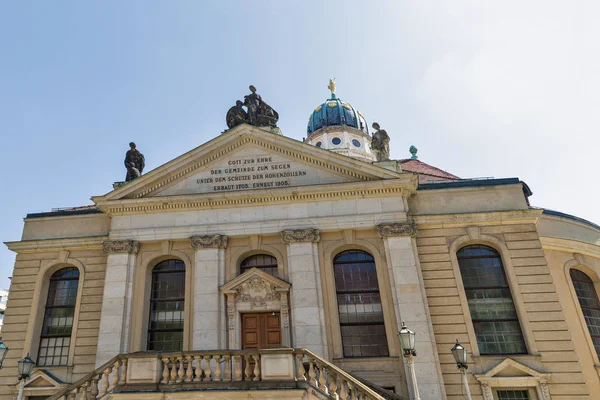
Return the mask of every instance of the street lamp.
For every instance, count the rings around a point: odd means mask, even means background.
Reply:
[[[416,356],[415,341],[415,332],[414,332],[407,328],[404,322],[402,322],[402,326],[400,331],[398,334],[404,355],[407,359],[412,381],[414,394],[414,400],[420,400],[420,397],[417,384],[413,357]]]
[[[8,348],[2,341],[1,337],[0,340],[0,370],[2,367],[2,363],[3,363],[9,349]]]
[[[462,383],[465,389],[466,399],[471,400],[471,395],[466,374],[466,370],[468,369],[467,360],[467,350],[459,343],[457,338],[456,343],[452,348],[451,351],[455,359],[458,369],[460,370]]]
[[[35,366],[35,362],[29,357],[29,352],[26,357],[18,361],[18,368],[19,378],[21,381],[18,395],[17,400],[23,400],[23,394],[24,390],[25,382],[30,376],[33,368]]]

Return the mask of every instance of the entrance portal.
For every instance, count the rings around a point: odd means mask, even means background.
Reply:
[[[279,312],[270,312],[266,313],[246,313],[242,314],[242,350],[251,350],[272,348],[281,347],[282,345],[280,314]]]

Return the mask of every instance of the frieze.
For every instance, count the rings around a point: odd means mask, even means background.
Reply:
[[[225,248],[227,245],[227,235],[214,234],[216,235],[192,236],[191,239],[191,247],[196,250],[200,249],[209,248]]]
[[[139,250],[140,242],[133,240],[107,240],[102,243],[104,252],[109,254],[118,253],[124,253],[137,254]]]
[[[388,223],[377,225],[377,231],[380,237],[385,238],[385,237],[404,236],[415,236],[417,232],[417,227],[415,223],[411,222],[405,223]]]
[[[315,243],[320,241],[320,233],[318,229],[314,229],[285,230],[281,232],[282,241],[286,243],[309,242],[313,242]]]

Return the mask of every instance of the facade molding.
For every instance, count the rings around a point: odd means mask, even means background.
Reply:
[[[540,372],[511,358],[507,358],[483,374],[474,374],[474,376],[480,384],[485,400],[494,399],[493,395],[492,388],[496,388],[500,389],[507,388],[520,388],[524,389],[529,388],[535,389],[538,399],[543,400],[551,400],[548,385],[551,374]],[[503,373],[510,370],[508,374]]]
[[[544,237],[540,236],[540,241],[544,249],[549,250],[555,250],[570,253],[576,252],[585,255],[600,258],[600,245],[597,245],[571,239],[567,239],[551,237]]]
[[[419,229],[428,229],[458,227],[467,227],[475,225],[481,227],[491,225],[497,225],[500,223],[504,225],[517,224],[537,224],[543,210],[533,209],[517,210],[497,211],[468,213],[448,214],[412,215],[414,222],[418,224]]]
[[[8,249],[17,253],[42,251],[61,250],[86,249],[97,249],[102,248],[102,243],[108,239],[108,235],[103,235],[99,236],[80,237],[53,239],[29,240],[8,242],[4,242]]]
[[[103,251],[108,254],[122,253],[137,254],[140,246],[140,242],[135,240],[107,240],[102,243],[103,247]]]
[[[223,249],[227,247],[227,242],[228,236],[219,234],[215,234],[213,235],[195,235],[190,238],[190,244],[193,249],[198,250],[208,248],[214,248]]]
[[[405,222],[403,223],[386,223],[377,225],[377,231],[380,237],[382,238],[400,236],[409,236],[414,237],[417,233],[417,227],[415,223],[411,222]]]
[[[318,229],[308,228],[309,229],[286,230],[282,231],[281,234],[282,241],[289,244],[290,243],[307,242],[318,243],[320,240],[320,233]]]

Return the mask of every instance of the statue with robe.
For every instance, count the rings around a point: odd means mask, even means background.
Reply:
[[[261,96],[256,92],[256,88],[252,84],[249,87],[251,94],[244,96],[244,102],[236,101],[236,105],[230,108],[227,113],[226,118],[227,125],[230,129],[242,123],[244,123],[259,127],[275,127],[279,117],[278,113],[271,107],[267,103],[263,101]],[[246,111],[245,109],[241,106],[246,106]]]
[[[372,137],[371,145],[371,149],[375,155],[378,162],[383,161],[389,161],[390,157],[389,142],[390,138],[386,131],[382,129],[380,129],[380,125],[376,122],[371,125],[376,131]]]
[[[133,141],[129,143],[130,148],[127,152],[125,158],[124,163],[127,170],[126,181],[127,182],[131,181],[141,176],[145,165],[145,159],[142,153],[137,150],[136,145]]]

